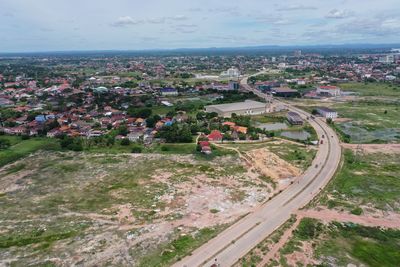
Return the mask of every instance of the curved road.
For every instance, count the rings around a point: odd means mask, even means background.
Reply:
[[[324,140],[324,143],[319,145],[319,149],[313,162],[312,166],[284,191],[262,205],[253,212],[240,220],[225,230],[207,243],[197,249],[190,255],[173,265],[173,267],[191,267],[204,266],[209,267],[217,260],[221,267],[228,267],[234,264],[287,220],[289,219],[291,215],[311,201],[328,182],[333,176],[340,163],[341,149],[337,135],[327,124],[317,118],[308,120],[316,131],[320,139]],[[246,90],[255,92],[259,96],[264,97],[265,95],[258,91],[256,91],[247,84],[247,78],[243,78],[241,84]],[[289,110],[297,112],[304,118],[312,116],[306,112],[286,104]]]

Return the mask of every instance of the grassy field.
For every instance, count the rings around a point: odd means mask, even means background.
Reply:
[[[383,154],[379,153],[360,155],[356,155],[350,150],[344,151],[344,159],[343,166],[330,183],[322,195],[319,200],[320,204],[326,205],[330,208],[345,208],[351,211],[357,209],[361,206],[368,206],[382,210],[390,210],[399,211],[400,207],[399,197],[400,193],[400,182],[398,175],[400,172],[400,158],[396,155]]]
[[[324,106],[337,110],[340,118],[345,118],[349,121],[341,121],[335,123],[342,135],[349,135],[349,143],[379,143],[400,142],[400,87],[386,83],[348,83],[338,85],[345,91],[351,91],[359,93],[359,95],[351,98],[342,99],[338,100],[324,101],[308,99],[294,99],[290,102],[300,108],[310,112],[317,107]]]
[[[356,83],[352,82],[354,83],[348,83],[340,84],[339,87],[340,87],[345,91],[350,91],[359,93],[362,96],[385,96],[387,97],[400,96],[400,87],[389,83]]]
[[[59,150],[60,148],[56,140],[52,139],[44,138],[35,138],[24,140],[20,137],[16,136],[7,136],[3,135],[5,136],[0,136],[0,139],[5,139],[10,141],[11,145],[8,149],[0,150],[0,167],[10,163],[26,156],[37,151],[42,149],[47,150]]]
[[[339,130],[350,137],[350,143],[377,143],[400,142],[400,120],[398,119],[400,115],[400,107],[398,103],[396,103],[378,100],[372,101],[335,102],[328,105],[331,108],[337,111],[340,118],[346,118],[348,121],[335,122],[335,126],[339,128]],[[301,108],[310,112],[317,107],[326,105],[327,104],[319,104],[313,100],[306,106],[298,106]]]
[[[318,266],[346,266],[349,264],[361,265],[375,267],[396,267],[400,261],[400,230],[374,228],[348,223],[341,223],[333,222],[325,225],[317,220],[308,218],[303,218],[296,230],[292,238],[281,250],[280,264],[283,266],[288,266],[287,260],[287,256],[296,251],[301,252],[303,243],[309,243],[313,248],[314,253],[313,258],[322,264]]]
[[[338,127],[345,133],[349,135],[351,143],[375,143],[396,142],[400,142],[400,122],[399,118],[400,114],[400,108],[398,104],[375,101],[369,102],[360,102],[336,104],[333,106],[338,112],[339,116],[345,118],[349,118],[351,121],[337,123]]]

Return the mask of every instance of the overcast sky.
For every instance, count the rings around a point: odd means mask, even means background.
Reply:
[[[0,0],[0,52],[29,51],[94,50],[110,49],[115,50],[128,50],[162,48],[227,47],[258,45],[296,45],[319,44],[364,43],[400,43],[400,0],[251,0],[85,0]]]

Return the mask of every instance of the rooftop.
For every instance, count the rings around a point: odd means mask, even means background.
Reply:
[[[317,110],[320,110],[326,112],[337,112],[335,110],[325,107],[318,107]]]
[[[250,100],[247,100],[243,102],[231,103],[227,104],[211,105],[205,107],[212,107],[218,109],[223,112],[228,112],[238,110],[245,110],[253,108],[264,108],[266,107],[266,103]]]

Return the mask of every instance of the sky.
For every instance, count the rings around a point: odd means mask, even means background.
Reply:
[[[63,51],[86,50],[130,50],[184,48],[231,47],[267,45],[308,45],[331,44],[372,43],[400,43],[400,4],[399,0],[239,0],[62,0],[0,0],[0,52]]]

